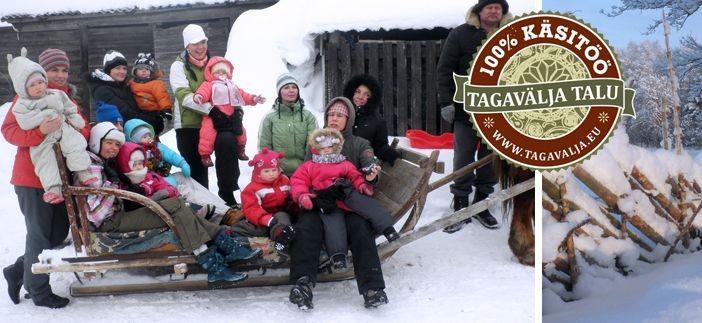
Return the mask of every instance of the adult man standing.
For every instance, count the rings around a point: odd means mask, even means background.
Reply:
[[[469,116],[463,108],[463,104],[452,102],[455,90],[455,85],[453,79],[453,73],[464,75],[468,74],[473,56],[485,38],[491,34],[512,17],[509,13],[509,4],[504,0],[480,0],[477,4],[468,10],[465,23],[453,29],[449,34],[443,46],[437,69],[437,81],[442,118],[453,123],[454,131],[454,171],[476,161],[475,153],[480,158],[490,153],[488,147],[481,142],[472,126]],[[493,187],[497,181],[491,166],[485,166],[455,180],[451,187],[451,191],[453,195],[453,207],[454,211],[470,206],[469,196],[475,186],[474,203],[484,199],[493,192]],[[475,217],[487,228],[493,229],[498,227],[498,223],[487,209]],[[444,232],[451,233],[458,231],[466,224],[470,222],[470,218],[462,222],[445,228]]]
[[[184,28],[183,33],[184,50],[175,60],[170,69],[170,84],[175,97],[174,112],[174,127],[176,131],[177,146],[180,153],[191,167],[191,176],[204,187],[209,188],[207,167],[204,166],[198,153],[199,132],[203,115],[209,115],[218,133],[215,142],[216,169],[218,182],[218,195],[231,207],[239,207],[232,193],[239,188],[237,183],[240,172],[234,145],[235,139],[231,120],[217,108],[208,103],[198,104],[193,101],[193,95],[204,80],[204,69],[210,57],[208,49],[207,38],[201,26],[190,24]]]

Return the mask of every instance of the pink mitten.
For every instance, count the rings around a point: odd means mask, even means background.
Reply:
[[[362,183],[359,187],[359,192],[363,194],[368,196],[372,196],[374,194],[374,190],[373,186],[367,183]]]
[[[194,94],[193,99],[194,102],[198,104],[202,104],[203,96],[199,94]]]
[[[298,203],[303,209],[310,210],[313,208],[313,203],[311,199],[317,196],[315,195],[310,193],[306,193],[301,195],[298,199]]]

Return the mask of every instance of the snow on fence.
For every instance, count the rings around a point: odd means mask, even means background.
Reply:
[[[700,250],[700,232],[696,229],[702,229],[702,216],[696,217],[701,208],[702,188],[702,167],[695,164],[689,154],[675,155],[675,151],[660,150],[652,151],[629,144],[627,136],[621,126],[602,150],[583,164],[560,171],[543,173],[543,254],[542,263],[545,286],[567,301],[583,298],[604,285],[593,283],[600,279],[612,280],[621,275],[633,274],[642,263],[666,262],[673,252],[685,253]]]

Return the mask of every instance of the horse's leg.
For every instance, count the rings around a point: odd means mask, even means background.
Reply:
[[[518,258],[519,262],[525,265],[534,266],[535,258],[534,252],[535,244],[533,228],[532,222],[534,218],[535,196],[535,191],[531,190],[514,197],[513,213],[508,243],[514,255]]]

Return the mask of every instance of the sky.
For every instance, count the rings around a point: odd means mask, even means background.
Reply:
[[[662,44],[664,40],[662,26],[649,36],[645,34],[653,21],[661,16],[661,10],[629,11],[617,17],[608,17],[599,10],[609,11],[612,6],[621,5],[621,0],[589,0],[585,1],[561,0],[543,0],[543,10],[547,10],[564,12],[568,11],[573,13],[576,17],[596,28],[602,33],[612,46],[616,48],[624,47],[630,42],[640,42],[646,40],[658,41]],[[671,46],[677,47],[682,37],[688,35],[694,36],[698,41],[702,41],[702,29],[698,26],[702,25],[702,12],[697,12],[688,19],[684,27],[680,30],[671,27]]]

